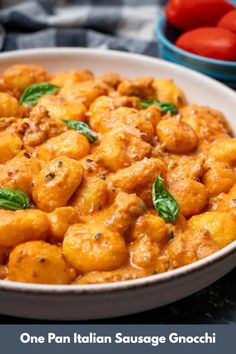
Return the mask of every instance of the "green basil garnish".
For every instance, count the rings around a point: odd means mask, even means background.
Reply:
[[[179,207],[177,202],[171,194],[169,193],[164,184],[164,182],[160,175],[159,176],[158,174],[152,187],[152,198],[153,204],[156,210],[160,217],[162,217],[166,223],[170,223],[176,220],[178,216],[179,212]]]
[[[30,201],[27,195],[23,192],[19,190],[14,189],[10,189],[0,188],[0,208],[7,209],[15,211],[16,210],[23,209],[27,209],[30,205]]]
[[[89,126],[85,123],[80,121],[72,120],[68,120],[62,119],[63,122],[69,127],[77,131],[86,137],[90,142],[94,142],[98,140],[98,134],[89,128]]]
[[[51,84],[51,83],[44,82],[42,83],[33,84],[27,87],[21,97],[19,102],[21,106],[24,102],[25,103],[32,106],[36,104],[42,95],[51,94],[58,92],[60,88],[59,86]]]
[[[143,100],[140,102],[140,106],[143,108],[147,108],[153,105],[155,105],[159,107],[161,111],[162,114],[168,114],[168,113],[172,114],[176,114],[179,112],[177,107],[176,106],[176,105],[170,102],[162,102],[156,99],[151,99],[153,100]]]

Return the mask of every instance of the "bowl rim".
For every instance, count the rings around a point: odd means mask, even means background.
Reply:
[[[61,285],[39,284],[16,282],[5,280],[0,280],[0,292],[7,292],[31,294],[38,294],[51,295],[56,294],[60,295],[67,294],[82,294],[91,295],[95,293],[100,294],[124,291],[137,288],[142,288],[150,286],[154,286],[160,283],[167,283],[172,280],[187,276],[191,273],[195,273],[208,266],[218,262],[227,257],[236,253],[236,240],[225,247],[209,256],[195,262],[170,271],[132,280],[122,281],[111,283],[79,285]],[[206,76],[193,70],[180,65],[171,63],[158,58],[149,57],[144,55],[111,50],[85,48],[61,47],[59,48],[44,48],[30,49],[15,51],[11,51],[0,54],[0,67],[1,65],[1,58],[6,59],[29,57],[33,60],[33,58],[42,55],[46,58],[56,54],[58,56],[68,54],[77,55],[98,55],[113,58],[120,57],[127,60],[136,60],[146,64],[151,63],[153,64],[158,62],[163,65],[173,68],[186,74],[191,74],[192,78],[197,77],[217,86],[222,89],[227,93],[236,98],[236,93],[231,89],[216,80]]]
[[[201,62],[210,64],[221,65],[236,69],[236,61],[227,61],[216,59],[206,57],[191,53],[180,48],[179,48],[170,41],[165,34],[164,29],[164,27],[167,23],[167,19],[164,12],[162,11],[157,21],[156,22],[156,35],[157,39],[167,47],[178,54]]]

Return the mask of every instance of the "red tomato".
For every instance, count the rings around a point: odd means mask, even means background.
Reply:
[[[188,30],[200,27],[209,26],[215,26],[223,15],[236,7],[224,0],[169,0],[166,9],[166,14],[169,22],[174,25],[178,28],[184,30]]]
[[[178,38],[176,42],[176,46],[180,48],[195,54],[216,59],[231,61],[236,61],[236,36],[231,32],[225,29],[215,27],[204,27],[206,28],[201,28],[190,31],[183,34]]]
[[[229,30],[235,34],[236,34],[236,9],[229,12],[222,17],[218,24],[218,27],[224,28]]]

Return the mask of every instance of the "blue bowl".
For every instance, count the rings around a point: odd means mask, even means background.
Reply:
[[[156,25],[156,33],[158,41],[159,51],[161,57],[169,61],[185,66],[212,77],[218,80],[231,87],[236,89],[236,62],[225,61],[208,58],[193,54],[181,49],[177,47],[173,44],[179,35],[181,33],[176,28],[168,23],[164,14],[161,14],[159,18]]]

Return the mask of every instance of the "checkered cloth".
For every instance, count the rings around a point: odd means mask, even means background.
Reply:
[[[165,0],[37,0],[33,1],[11,0],[0,0],[0,50],[4,51],[28,48],[45,47],[68,46],[93,47],[115,49],[153,55],[157,55],[157,48],[155,36],[155,22]]]

